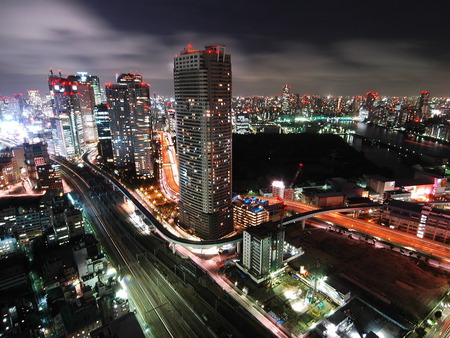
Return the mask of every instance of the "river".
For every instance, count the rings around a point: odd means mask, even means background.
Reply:
[[[412,155],[419,156],[424,159],[433,160],[437,159],[441,162],[450,158],[450,146],[422,138],[410,138],[405,134],[401,132],[393,131],[374,125],[370,125],[360,122],[344,122],[339,124],[346,129],[353,130],[358,137],[349,134],[345,139],[355,150],[364,152],[365,156],[374,163],[382,167],[388,167],[394,172],[395,178],[412,178],[414,174],[414,170],[411,164],[405,164],[405,159],[399,153],[398,147]],[[394,146],[394,148],[388,148],[376,145],[371,145],[363,142],[363,138],[378,140],[386,144]]]

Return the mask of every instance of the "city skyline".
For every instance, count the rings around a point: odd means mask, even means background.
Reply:
[[[450,74],[447,58],[450,49],[446,43],[445,14],[446,5],[429,4],[427,8],[378,3],[369,7],[364,7],[357,3],[336,4],[328,3],[302,5],[294,3],[278,8],[254,2],[241,3],[237,5],[233,2],[218,11],[215,4],[201,3],[166,2],[158,4],[149,4],[139,1],[119,9],[119,3],[102,1],[92,3],[85,1],[75,3],[46,0],[38,3],[25,0],[6,3],[0,14],[0,41],[2,48],[0,59],[0,95],[7,96],[30,89],[38,89],[45,93],[48,68],[62,69],[64,75],[84,71],[99,76],[102,83],[113,82],[116,73],[135,72],[142,74],[152,85],[151,90],[163,95],[173,95],[172,73],[173,56],[190,42],[196,49],[213,42],[223,44],[234,56],[234,95],[281,95],[283,84],[290,83],[293,93],[317,95],[359,95],[371,90],[389,96],[405,96],[418,95],[423,90],[429,91],[432,96],[449,96]]]

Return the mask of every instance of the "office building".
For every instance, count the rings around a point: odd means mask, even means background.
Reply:
[[[149,96],[149,85],[144,82],[141,75],[128,73],[118,76],[116,84],[106,84],[106,92],[110,121],[110,125],[114,164],[117,168],[129,172],[133,175],[143,178],[153,176],[153,167],[152,144]]]
[[[421,121],[430,117],[430,108],[429,104],[430,94],[428,91],[422,91],[416,107],[416,114],[415,116],[416,120]]]
[[[113,158],[112,143],[109,113],[107,104],[100,104],[95,107],[95,119],[97,127],[98,138],[99,142],[98,145],[98,149],[99,155],[103,158],[105,162],[113,163]]]
[[[256,197],[243,197],[237,196],[232,199],[233,209],[233,214],[234,226],[237,228],[245,228],[255,226],[269,221],[269,212],[265,208],[270,204],[265,200],[261,200]]]
[[[282,113],[286,115],[287,115],[291,113],[291,101],[290,88],[288,84],[287,84],[283,87],[282,100]]]
[[[97,129],[94,117],[94,109],[96,100],[98,100],[100,86],[98,77],[89,75],[86,73],[79,73],[75,76],[71,76],[69,77],[75,84],[80,107],[84,142],[86,144],[94,143],[98,141]],[[97,97],[95,96],[95,92],[97,92]]]
[[[391,228],[415,235],[420,238],[423,238],[443,243],[450,244],[450,211],[433,207],[430,205],[420,205],[416,203],[400,201],[401,200],[390,200],[383,205],[381,216],[381,220]]]
[[[60,176],[59,165],[51,164],[48,152],[48,148],[46,143],[39,143],[33,144],[23,143],[25,163],[27,169],[29,182],[32,188],[38,190],[62,190],[62,181]]]
[[[277,197],[284,198],[285,186],[283,181],[273,181],[272,184],[272,195],[273,197]]]
[[[176,106],[176,125],[177,149],[179,164],[180,200],[180,221],[182,225],[193,230],[196,235],[205,239],[212,239],[219,238],[230,233],[233,229],[232,220],[231,191],[232,130],[231,117],[231,62],[230,55],[226,54],[224,45],[205,46],[205,50],[195,50],[189,47],[183,50],[180,55],[175,57],[174,64],[174,83]]]
[[[51,71],[48,81],[52,102],[53,113],[55,118],[52,122],[55,124],[52,129],[54,131],[55,145],[51,148],[58,152],[54,154],[72,158],[81,154],[85,149],[84,134],[81,107],[78,95],[78,87],[72,78],[63,78],[60,73],[56,75]],[[65,125],[62,129],[60,125]]]
[[[78,73],[78,75],[70,75],[65,78],[60,74],[56,76],[51,69],[48,81],[52,102],[53,114],[59,124],[65,127],[55,126],[55,133],[54,137],[56,145],[51,148],[57,151],[56,155],[64,156],[68,158],[72,158],[84,152],[88,144],[97,142],[98,137],[94,117],[94,107],[99,95],[99,82],[98,77],[89,75],[86,73]]]
[[[285,230],[278,223],[268,222],[255,227],[248,228],[243,232],[242,261],[238,266],[251,276],[250,277],[258,283],[266,279],[271,273],[275,273],[283,268],[283,259]]]
[[[95,105],[99,105],[102,104],[102,96],[100,82],[98,76],[91,75],[86,72],[77,72],[77,78],[78,76],[80,82],[87,84],[89,84],[92,89],[93,99]]]

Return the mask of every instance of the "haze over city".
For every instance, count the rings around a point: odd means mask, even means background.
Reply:
[[[409,3],[380,2],[363,4],[355,1],[340,3],[329,1],[319,3],[290,1],[282,4],[251,1],[241,2],[213,3],[202,0],[194,3],[179,1],[135,1],[125,4],[118,1],[52,1],[7,0],[0,12],[0,95],[7,96],[30,89],[39,89],[43,93],[47,91],[48,68],[61,69],[64,75],[84,71],[98,75],[102,82],[114,82],[116,73],[133,71],[142,74],[152,85],[152,91],[168,96],[173,94],[173,58],[186,44],[192,44],[194,48],[202,48],[205,44],[218,43],[225,45],[233,57],[233,95],[279,95],[284,84],[289,82],[293,92],[302,94],[333,95],[354,95],[372,91],[391,96],[413,96],[426,89],[434,96],[448,96],[450,85],[449,56],[450,48],[447,42],[446,14],[449,5],[431,3],[424,6],[414,6]]]

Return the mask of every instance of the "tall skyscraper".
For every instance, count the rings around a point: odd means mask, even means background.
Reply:
[[[52,102],[52,107],[55,121],[58,126],[64,123],[65,127],[65,134],[59,133],[64,129],[60,128],[53,129],[54,133],[53,140],[48,143],[56,143],[50,148],[57,150],[56,154],[70,158],[74,157],[80,154],[85,150],[85,146],[83,124],[81,112],[80,101],[77,94],[77,84],[70,79],[62,77],[60,72],[57,76],[51,71],[48,81]]]
[[[291,102],[290,88],[288,84],[287,84],[283,87],[282,100],[282,113],[286,115],[291,113],[291,106],[290,108],[291,103],[290,100]]]
[[[149,97],[149,85],[144,82],[141,75],[137,74],[121,74],[117,79],[117,84],[106,84],[106,93],[110,120],[114,165],[119,168],[126,171],[131,171],[133,175],[140,177],[149,177],[153,175],[153,166],[152,145]]]
[[[98,138],[97,133],[97,128],[94,119],[94,88],[89,81],[92,77],[98,79],[97,77],[85,76],[85,72],[80,75],[70,75],[66,78],[62,78],[61,73],[55,76],[52,71],[48,80],[52,101],[53,114],[56,120],[61,120],[57,123],[64,124],[68,129],[69,133],[66,135],[58,134],[52,142],[60,144],[51,146],[51,149],[61,149],[57,154],[71,158],[85,151],[88,144],[97,142]]]
[[[429,105],[430,93],[427,91],[422,91],[419,99],[417,105],[415,118],[420,121],[422,121],[427,118],[429,118]]]
[[[232,126],[231,121],[231,62],[230,55],[225,53],[225,47],[219,45],[205,46],[205,50],[184,49],[174,60],[174,82],[176,106],[176,131],[179,168],[180,198],[180,220],[183,225],[192,229],[197,236],[206,239],[215,239],[230,233],[233,229],[232,218],[231,195]]]
[[[99,105],[102,103],[102,99],[100,82],[98,76],[91,75],[86,72],[77,72],[77,76],[78,76],[80,82],[86,83],[90,85],[92,87],[95,105]]]
[[[97,128],[94,117],[94,109],[96,102],[96,98],[95,93],[97,92],[99,96],[99,82],[98,77],[89,75],[86,73],[77,73],[76,76],[67,77],[75,83],[78,97],[81,114],[81,118],[83,127],[83,135],[85,144],[94,143],[98,141]]]
[[[110,120],[108,108],[107,104],[101,104],[95,107],[95,119],[97,126],[98,137],[99,141],[98,146],[99,155],[103,157],[104,161],[113,163],[113,155],[111,139],[111,135]]]

